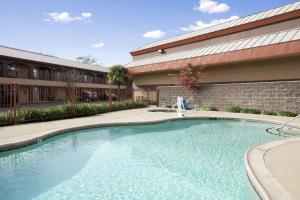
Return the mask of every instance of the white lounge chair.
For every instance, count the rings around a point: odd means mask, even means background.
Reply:
[[[188,103],[187,99],[186,101],[183,97],[177,97],[177,113],[178,117],[182,117],[185,116],[186,112],[188,111],[195,112],[195,110],[194,106],[192,106]]]

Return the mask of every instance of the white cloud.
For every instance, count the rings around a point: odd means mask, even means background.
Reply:
[[[104,43],[102,42],[98,43],[97,43],[90,45],[94,48],[97,48],[98,49],[103,47],[104,45]]]
[[[92,13],[87,12],[83,12],[81,15],[83,16],[81,17],[88,18],[92,17]]]
[[[231,17],[224,19],[216,19],[209,22],[205,22],[201,20],[198,21],[194,24],[190,25],[187,27],[181,27],[180,29],[183,31],[194,31],[211,26],[215,25],[229,21],[234,20],[240,18],[237,16],[231,16]]]
[[[142,36],[146,38],[158,39],[161,38],[165,37],[166,34],[167,33],[160,30],[153,30],[155,31],[150,31],[143,34]]]
[[[199,5],[194,9],[197,10],[198,10],[202,12],[212,14],[217,13],[221,13],[228,12],[230,10],[230,6],[225,3],[218,3],[217,1],[209,0],[200,0],[199,3]]]
[[[88,12],[84,12],[79,16],[70,16],[72,15],[68,12],[63,12],[59,13],[57,12],[47,13],[47,18],[43,20],[47,22],[63,23],[61,24],[64,24],[69,23],[75,21],[84,21],[88,22],[92,16],[92,13]]]

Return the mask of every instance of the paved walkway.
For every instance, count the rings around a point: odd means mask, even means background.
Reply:
[[[0,151],[11,149],[26,145],[35,143],[40,139],[46,138],[52,135],[60,134],[65,131],[88,127],[94,127],[104,125],[110,125],[124,123],[144,123],[178,118],[176,113],[148,112],[149,109],[153,109],[155,107],[148,108],[129,110],[110,113],[89,117],[46,122],[19,125],[0,128]],[[258,179],[259,173],[254,169],[257,164],[264,166],[265,168],[275,181],[281,186],[283,191],[294,195],[289,195],[300,199],[300,159],[299,155],[300,149],[300,140],[297,142],[289,143],[285,143],[278,147],[269,149],[263,154],[263,158],[260,163],[255,161],[258,161],[256,153],[250,155],[255,159],[249,159],[248,162],[250,163],[254,170],[251,171],[253,177]],[[193,113],[188,113],[186,117],[200,117],[223,118],[232,118],[267,121],[270,122],[283,123],[291,119],[287,117],[270,116],[246,114],[241,114],[221,112],[206,112],[201,111]],[[294,124],[300,126],[300,118]],[[268,188],[268,185],[263,185],[264,189]]]
[[[281,144],[272,148],[266,153],[265,158],[265,162],[267,167],[270,171],[273,177],[276,177],[277,181],[281,184],[282,187],[288,190],[292,197],[296,199],[300,199],[300,141],[291,140],[287,143]]]

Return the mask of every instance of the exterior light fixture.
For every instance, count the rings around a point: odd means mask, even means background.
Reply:
[[[159,51],[158,49],[158,53],[162,54],[166,54],[166,53],[165,49],[160,49]]]

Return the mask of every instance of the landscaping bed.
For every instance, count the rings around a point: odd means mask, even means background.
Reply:
[[[34,122],[50,121],[54,120],[63,119],[67,119],[76,117],[80,117],[91,116],[104,113],[116,111],[126,110],[130,109],[143,108],[148,106],[148,103],[144,101],[125,101],[121,102],[115,102],[110,106],[107,104],[90,104],[86,103],[82,104],[78,104],[75,108],[70,104],[60,105],[62,106],[57,106],[45,109],[28,109],[23,111],[19,111],[16,116],[15,123],[11,114],[6,114],[0,115],[0,126],[25,123]]]

